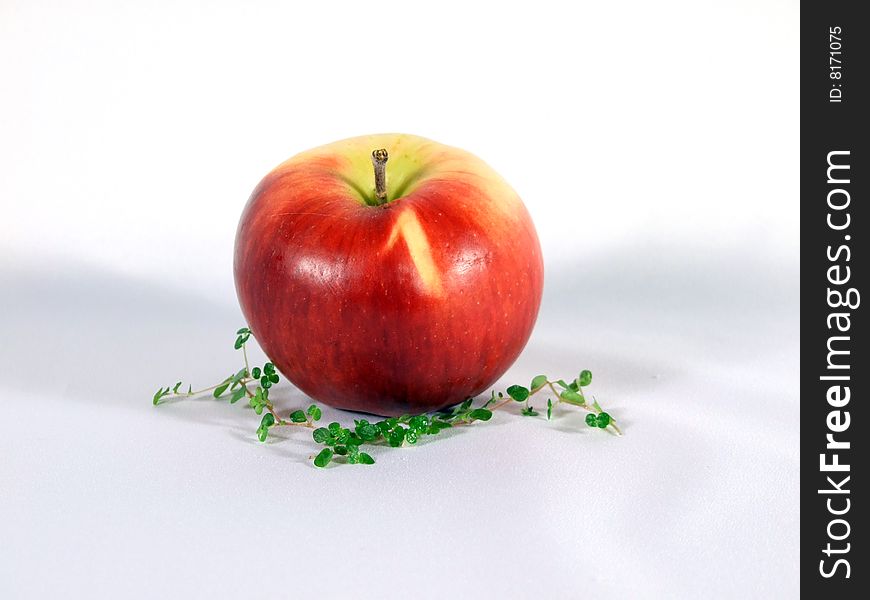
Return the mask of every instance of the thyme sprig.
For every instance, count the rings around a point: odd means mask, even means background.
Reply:
[[[184,382],[180,381],[173,386],[159,388],[152,398],[155,406],[177,398],[185,398],[211,392],[215,399],[228,398],[231,405],[247,397],[249,406],[261,419],[256,435],[261,442],[265,442],[272,427],[291,426],[311,428],[313,441],[324,447],[313,458],[314,465],[321,468],[338,461],[354,464],[374,464],[374,457],[359,448],[368,445],[397,447],[416,444],[422,437],[436,435],[447,429],[490,420],[494,412],[514,402],[522,404],[520,415],[533,417],[541,414],[528,402],[531,397],[543,391],[548,396],[546,416],[549,421],[559,403],[586,410],[585,422],[588,426],[613,431],[617,436],[622,433],[612,416],[603,410],[593,396],[590,404],[583,389],[592,383],[592,372],[584,370],[569,383],[562,379],[551,380],[545,375],[534,376],[529,386],[512,385],[503,392],[492,391],[489,398],[476,408],[472,397],[449,409],[428,414],[392,417],[373,422],[363,419],[355,420],[352,429],[334,421],[325,427],[314,427],[323,415],[320,407],[312,403],[306,410],[297,409],[282,418],[269,398],[269,390],[281,380],[273,363],[267,362],[262,366],[250,367],[245,345],[253,335],[245,326],[236,332],[235,349],[242,351],[244,366],[215,385],[194,391],[189,384],[187,391],[181,391]]]

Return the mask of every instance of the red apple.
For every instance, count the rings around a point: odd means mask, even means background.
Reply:
[[[543,280],[542,255],[534,226],[522,201],[507,183],[480,159],[462,150],[411,135],[385,134],[353,138],[306,151],[279,165],[258,184],[243,212],[236,237],[234,269],[236,286],[243,313],[258,342],[277,368],[306,395],[335,407],[384,415],[413,414],[436,410],[478,394],[493,384],[517,358],[530,336],[539,309]],[[385,157],[386,185],[376,186],[376,171],[383,171]]]

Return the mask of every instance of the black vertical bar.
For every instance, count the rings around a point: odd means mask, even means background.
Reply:
[[[868,269],[866,237],[870,236],[868,128],[870,108],[866,79],[870,74],[867,49],[870,38],[870,19],[859,17],[863,2],[804,1],[801,16],[801,323],[801,588],[806,597],[866,598],[868,573],[865,522],[867,496],[857,491],[868,484],[864,462],[857,455],[867,455],[867,409],[870,373],[866,309],[861,304]]]

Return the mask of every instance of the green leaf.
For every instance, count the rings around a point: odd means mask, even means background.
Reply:
[[[168,388],[165,389],[160,387],[153,397],[153,405],[156,406],[163,397],[168,394]]]
[[[539,412],[535,411],[533,407],[531,406],[527,406],[522,409],[521,414],[524,416],[535,416],[539,415]]]
[[[560,379],[554,382],[554,383],[565,389],[565,390],[570,389],[568,384],[567,384],[564,380]]]
[[[319,407],[315,407],[313,413],[310,415],[315,422],[319,421],[322,417],[322,412],[320,408]]]
[[[333,439],[328,429],[322,427],[314,430],[312,435],[315,442],[323,444],[328,442]]]
[[[251,332],[249,328],[245,327],[243,327],[236,332],[237,335],[250,334]]]
[[[408,429],[405,434],[405,441],[412,445],[416,443],[418,439],[418,435],[417,430],[413,429]]]
[[[585,399],[582,395],[575,391],[569,389],[561,392],[560,397],[567,402],[580,405],[585,404]]]
[[[429,428],[428,433],[432,435],[440,433],[440,431],[444,429],[451,428],[452,426],[451,424],[445,421],[433,419]]]
[[[548,380],[546,375],[538,375],[532,379],[530,387],[531,390],[536,390],[542,387],[547,384]]]
[[[268,362],[264,364],[263,370],[266,375],[270,375],[274,373],[275,373],[275,367],[273,363],[269,362]]]
[[[356,432],[363,441],[373,441],[380,435],[381,431],[378,427],[367,422],[361,424],[356,428]]]
[[[591,384],[592,380],[592,375],[591,371],[587,370],[582,370],[578,378],[578,382],[580,386],[587,386]]]
[[[343,456],[348,454],[348,448],[342,445],[336,445],[335,447],[334,445],[334,450],[335,454],[341,455]]]
[[[246,368],[243,368],[231,377],[231,388],[235,388],[236,386],[240,384],[241,380],[248,375]]]
[[[429,423],[429,418],[425,415],[418,415],[411,418],[408,423],[410,429],[415,430],[423,430],[428,429]]]
[[[551,399],[548,398],[547,405],[548,403],[547,414],[547,419],[550,420],[552,415],[553,404]]]
[[[329,464],[332,459],[333,455],[333,451],[329,448],[323,448],[314,460],[314,465],[320,468],[325,468]]]
[[[247,341],[247,337],[242,335],[238,336],[234,344],[234,348],[237,350],[241,348],[245,343]]]
[[[374,459],[368,454],[364,452],[360,452],[358,456],[358,463],[363,464],[370,465],[375,463]]]
[[[268,436],[268,428],[264,427],[262,425],[258,428],[257,433],[257,435],[260,442],[265,442]]]
[[[182,384],[182,382],[180,381],[176,383],[172,390],[172,393],[178,393],[178,390]]]
[[[277,373],[273,373],[269,375],[269,380],[274,384],[279,382],[279,377]]]
[[[490,420],[492,416],[492,413],[489,409],[479,408],[474,410],[469,414],[470,418],[477,420],[486,421]]]
[[[295,423],[302,423],[307,421],[307,418],[305,414],[302,410],[296,410],[290,414],[290,420]]]
[[[459,412],[465,411],[469,409],[473,401],[473,399],[472,398],[468,398],[460,404],[458,408]]]
[[[508,387],[506,391],[509,396],[514,400],[520,402],[525,401],[529,397],[530,393],[529,389],[528,389],[523,386],[513,385]]]
[[[230,403],[233,404],[246,396],[247,389],[243,386],[234,391],[230,400]]]
[[[341,427],[340,423],[336,422],[331,422],[327,427],[330,433],[335,436],[336,435],[340,432],[341,428]]]
[[[388,442],[391,447],[397,447],[401,446],[405,438],[405,429],[401,427],[397,427],[390,432],[388,436]]]
[[[255,379],[260,379],[262,371],[261,371],[260,367],[254,367],[251,372],[252,377]]]
[[[266,413],[263,417],[261,421],[261,427],[269,428],[275,424],[275,419],[274,415],[270,412],[271,413]]]
[[[611,423],[611,418],[609,414],[605,412],[601,412],[596,419],[596,425],[600,428],[605,428]]]
[[[214,398],[218,398],[226,391],[230,384],[228,383],[224,383],[216,388],[213,393]]]
[[[568,387],[572,391],[578,392],[580,390],[580,386],[578,380],[576,379],[570,383]]]
[[[189,385],[188,394],[188,395],[192,395],[192,385],[193,384]]]

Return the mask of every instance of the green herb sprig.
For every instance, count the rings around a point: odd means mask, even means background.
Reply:
[[[285,418],[280,417],[269,398],[269,389],[279,382],[280,378],[273,363],[267,362],[262,366],[250,367],[246,350],[246,345],[252,334],[249,328],[245,327],[237,330],[234,348],[242,351],[245,366],[216,385],[194,391],[190,385],[187,392],[178,392],[182,385],[180,381],[172,387],[159,388],[153,397],[153,405],[157,405],[174,398],[194,396],[211,391],[214,398],[228,397],[230,404],[234,404],[243,398],[248,397],[248,404],[257,415],[262,415],[260,425],[256,432],[258,439],[262,442],[266,441],[270,428],[278,426],[299,426],[313,428],[315,422],[321,418],[321,409],[315,404],[310,405],[306,411],[295,410]]]
[[[247,396],[248,404],[261,419],[256,435],[261,442],[265,442],[271,428],[278,426],[299,426],[313,429],[312,436],[315,442],[324,447],[313,458],[314,465],[321,468],[339,460],[349,464],[374,464],[374,457],[359,448],[368,445],[385,445],[393,448],[415,444],[424,436],[437,435],[446,429],[469,425],[479,421],[489,421],[495,411],[513,402],[522,403],[521,415],[533,417],[541,415],[529,402],[530,397],[543,391],[551,392],[555,399],[547,398],[546,418],[551,419],[555,408],[561,403],[588,411],[585,421],[588,426],[603,429],[610,429],[617,435],[623,435],[613,417],[602,409],[593,396],[591,404],[587,402],[584,388],[592,383],[592,373],[588,370],[581,371],[578,377],[569,383],[561,379],[551,381],[547,375],[539,375],[533,378],[529,386],[513,385],[507,388],[504,393],[492,391],[490,397],[478,407],[473,407],[473,399],[469,398],[450,409],[429,414],[392,417],[373,422],[363,419],[355,420],[352,428],[344,427],[336,421],[325,427],[314,427],[322,416],[322,410],[314,403],[304,410],[298,409],[281,418],[269,398],[269,388],[281,381],[272,362],[250,368],[245,346],[253,334],[245,326],[236,332],[235,349],[242,351],[245,366],[215,385],[195,391],[189,385],[187,392],[179,391],[183,385],[181,380],[171,387],[159,388],[152,398],[155,406],[171,399],[194,396],[211,391],[215,398],[227,397],[232,405]]]

